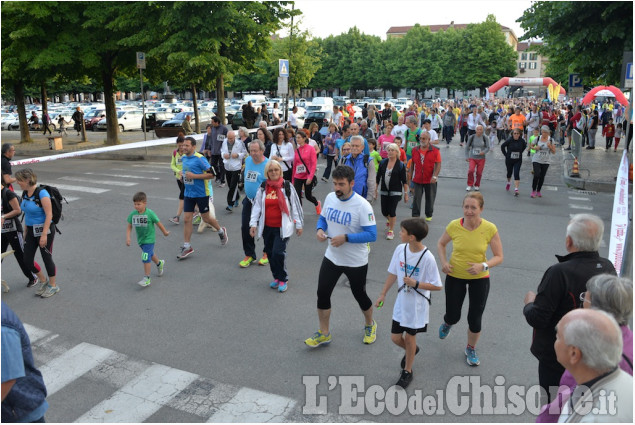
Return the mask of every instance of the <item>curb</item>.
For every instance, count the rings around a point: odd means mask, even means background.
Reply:
[[[563,167],[563,174],[562,178],[563,182],[567,187],[580,190],[586,190],[591,191],[613,193],[615,190],[615,182],[610,182],[594,181],[581,178],[572,177],[568,176],[567,168],[565,163]]]

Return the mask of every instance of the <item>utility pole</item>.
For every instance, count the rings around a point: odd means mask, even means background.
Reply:
[[[291,59],[292,49],[292,44],[293,22],[293,15],[295,3],[293,1],[292,6],[292,11],[291,22],[289,40],[289,59]],[[286,100],[285,104],[284,113],[284,123],[288,122],[289,97],[289,92],[287,92]],[[294,97],[294,106],[295,104],[295,95]]]

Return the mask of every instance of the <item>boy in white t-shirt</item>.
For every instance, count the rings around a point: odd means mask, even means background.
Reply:
[[[434,256],[422,243],[428,232],[428,227],[424,219],[416,217],[401,221],[400,239],[403,243],[397,246],[393,254],[388,270],[388,275],[381,293],[375,303],[376,307],[380,308],[383,304],[386,294],[395,282],[398,282],[398,292],[393,311],[391,338],[394,343],[404,349],[406,353],[401,362],[402,373],[396,385],[406,388],[413,379],[412,365],[414,361],[414,356],[421,350],[416,344],[416,334],[420,332],[426,332],[429,319],[430,291],[439,291],[443,286]]]

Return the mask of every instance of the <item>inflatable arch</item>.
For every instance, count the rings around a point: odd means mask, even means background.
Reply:
[[[550,83],[553,87],[557,87],[559,85],[553,79],[549,77],[541,78],[527,78],[507,77],[503,77],[498,81],[488,88],[489,93],[494,93],[504,87],[509,86],[543,86],[547,87]],[[561,86],[560,91],[560,95],[566,95],[566,91]]]

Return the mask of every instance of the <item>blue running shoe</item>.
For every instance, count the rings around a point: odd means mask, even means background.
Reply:
[[[469,347],[468,345],[465,350],[466,360],[468,365],[472,366],[476,366],[480,365],[480,361],[478,356],[476,353],[475,348]]]
[[[447,325],[445,322],[440,326],[439,331],[439,335],[440,339],[445,339],[448,335],[451,329],[451,325]]]
[[[279,285],[279,281],[277,280],[275,280],[270,283],[270,288],[274,289],[278,289]]]

